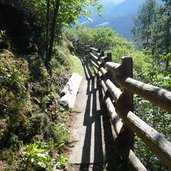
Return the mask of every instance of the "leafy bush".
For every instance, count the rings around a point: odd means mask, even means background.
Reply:
[[[49,153],[49,149],[48,144],[41,142],[37,141],[32,144],[27,145],[21,148],[23,157],[22,164],[22,169],[25,170],[48,170],[52,170],[53,160],[50,156]]]
[[[66,143],[69,139],[68,140],[69,136],[69,131],[65,126],[64,124],[60,123],[54,125],[52,130],[53,132],[52,136],[54,140],[56,145],[58,146],[63,143]]]

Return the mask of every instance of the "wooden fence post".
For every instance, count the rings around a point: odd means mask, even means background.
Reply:
[[[90,53],[90,45],[85,45],[84,52],[85,50],[85,54],[87,57]]]
[[[80,43],[81,42],[77,41],[77,52],[79,55],[80,47]]]
[[[107,62],[112,62],[112,54],[111,53],[107,53]]]
[[[134,134],[132,130],[126,125],[124,124],[119,134],[118,135],[117,139],[117,143],[119,151],[124,159],[127,160],[129,155],[130,150],[133,150],[134,142]],[[131,57],[122,57],[122,71],[121,76],[122,78],[133,77],[133,62]],[[128,111],[133,111],[133,94],[125,89],[122,89],[123,94],[123,98],[122,100],[123,103],[122,112],[123,110],[126,115]]]
[[[111,71],[107,70],[107,77],[113,82],[114,82],[113,75]],[[112,53],[107,53],[107,57],[106,62],[112,62]]]
[[[76,51],[78,54],[79,48],[79,41],[77,39],[76,44]]]
[[[100,56],[100,58],[104,56],[105,55],[103,50],[102,52],[101,50],[100,54],[99,58]]]
[[[131,57],[122,57],[122,76],[123,78],[127,78],[128,77],[133,78],[133,62]],[[133,94],[131,92],[124,89],[123,91],[126,97],[126,106],[128,110],[133,111]]]
[[[104,51],[100,51],[100,55],[98,57],[98,61],[100,61],[101,57],[104,57],[105,55]],[[104,63],[102,63],[101,66],[99,66],[99,70],[100,68],[100,67],[104,67]]]

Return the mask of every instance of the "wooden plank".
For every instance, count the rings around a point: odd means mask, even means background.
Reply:
[[[111,119],[111,121],[114,127],[115,131],[117,135],[119,134],[123,125],[122,120],[121,120],[116,112],[112,102],[110,98],[108,98],[110,97],[106,98],[105,103]]]
[[[121,67],[122,65],[117,63],[111,62],[107,62],[106,65],[107,69],[111,71],[113,75],[121,75],[121,72],[122,68]]]
[[[102,64],[100,61],[95,58],[91,56],[90,55],[90,60],[91,60],[95,63],[100,67]]]
[[[100,67],[102,64],[100,61],[97,61],[98,66]]]
[[[98,58],[100,57],[101,53],[102,52],[98,52],[97,54]]]
[[[123,79],[117,78],[116,81],[120,86],[125,88],[133,93],[137,94],[145,99],[150,101],[152,103],[164,109],[169,112],[171,112],[171,92],[161,88],[138,81],[134,79],[130,78]]]
[[[124,124],[118,136],[117,141],[117,147],[119,151],[119,152],[124,158],[126,160],[128,159],[130,150],[133,150],[134,146],[134,135],[133,130],[131,130],[124,122]],[[122,103],[116,103],[116,105],[121,106],[122,110],[128,110],[132,111],[133,109],[133,94],[129,91],[127,89],[123,88],[122,91]],[[122,77],[132,77],[133,73],[132,58],[130,57],[123,57],[122,60]]]
[[[76,73],[73,73],[66,85],[61,94],[63,94],[63,95],[60,100],[59,103],[64,106],[68,106],[69,108],[73,108],[75,103],[76,97],[78,90],[79,87],[83,77]]]
[[[123,124],[120,118],[119,117],[119,116],[116,112],[113,104],[111,99],[109,98],[111,97],[106,97],[105,102],[106,106],[110,116],[112,124],[113,124],[116,134],[119,134],[120,131],[123,125]],[[107,89],[107,88],[103,80],[101,80],[101,82],[103,90],[105,93],[106,95]]]

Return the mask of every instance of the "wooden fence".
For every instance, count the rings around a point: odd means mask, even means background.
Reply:
[[[117,147],[120,154],[124,159],[128,160],[132,167],[136,170],[143,171],[147,170],[136,156],[133,151],[134,141],[134,133],[155,153],[158,158],[162,160],[165,165],[171,170],[171,143],[161,134],[154,129],[133,113],[133,94],[136,94],[143,98],[147,100],[151,103],[160,107],[171,113],[171,92],[161,88],[138,81],[133,78],[133,63],[131,57],[122,57],[121,60],[122,60],[121,64],[116,63],[112,62],[112,57],[109,52],[106,56],[103,51],[93,48],[88,45],[77,43],[77,47],[79,51],[86,53],[89,59],[93,66],[97,68],[100,79],[104,93],[105,93],[104,100],[111,118],[115,133],[114,137],[115,137],[117,143]]]

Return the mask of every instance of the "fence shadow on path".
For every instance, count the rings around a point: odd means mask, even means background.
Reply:
[[[85,75],[87,82],[87,90],[86,92],[87,96],[87,100],[86,107],[84,115],[84,120],[83,125],[86,126],[86,130],[82,154],[82,158],[81,162],[80,171],[88,171],[91,164],[91,166],[92,170],[97,171],[102,171],[103,169],[103,164],[104,158],[103,153],[102,142],[101,123],[101,113],[98,108],[98,103],[97,99],[98,93],[98,88],[96,82],[96,77],[92,74],[90,70],[87,62],[82,58],[81,57],[81,61],[84,69]],[[91,152],[92,154],[92,148],[94,151],[94,155],[93,153],[94,158],[92,160]]]
[[[112,132],[112,127],[111,127],[109,115],[107,114],[107,110],[105,106],[103,96],[104,98],[104,94],[103,94],[101,85],[99,84],[99,80],[98,76],[93,75],[90,69],[87,61],[82,58],[80,58],[85,74],[85,75],[87,82],[87,88],[86,93],[88,97],[87,98],[87,102],[85,111],[84,116],[84,120],[83,125],[86,126],[86,130],[83,149],[81,158],[82,156],[81,162],[80,171],[91,171],[89,170],[98,171],[103,171],[105,166],[108,171],[123,170],[120,168],[119,170],[118,166],[122,163],[117,151],[115,143]],[[91,152],[92,147],[94,150],[94,158],[92,163]],[[91,143],[92,139],[94,139],[94,143]],[[102,132],[103,129],[103,134]],[[93,147],[90,146],[92,145]]]
[[[104,103],[104,96],[105,96],[102,90],[102,87],[99,83],[99,88],[98,86],[99,91],[99,95],[100,103],[103,115],[102,123],[103,123],[104,136],[105,151],[106,157],[105,155],[106,170],[109,171],[123,171],[130,170],[127,167],[126,163],[124,162],[123,161],[118,153],[118,151],[116,147],[116,141],[113,136],[114,133],[113,133],[112,129],[114,129],[110,121],[110,117],[108,113],[107,109]]]

